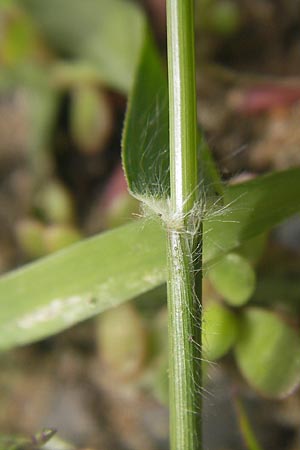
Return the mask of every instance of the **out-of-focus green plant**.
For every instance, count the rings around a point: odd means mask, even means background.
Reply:
[[[228,37],[232,36],[240,27],[241,23],[241,16],[237,2],[230,0],[197,0],[196,5],[196,22],[199,30],[212,34]]]
[[[21,436],[0,436],[0,448],[4,450],[38,450],[42,448],[50,440],[51,440],[56,431],[51,429],[46,429],[40,432],[39,432],[32,436],[27,437]]]
[[[73,139],[83,148],[94,151],[94,126],[100,110],[97,94],[101,83],[124,94],[130,92],[123,137],[123,161],[130,191],[144,203],[144,218],[73,245],[37,262],[2,277],[0,281],[0,347],[2,351],[50,336],[85,319],[106,311],[100,322],[99,341],[108,365],[116,366],[123,361],[124,376],[139,372],[143,365],[152,364],[156,371],[155,378],[162,396],[165,388],[166,351],[151,354],[143,320],[133,307],[124,305],[118,310],[113,308],[166,283],[166,233],[175,234],[178,243],[169,254],[169,265],[180,256],[186,285],[192,278],[192,266],[202,258],[204,272],[210,281],[216,298],[204,305],[203,346],[208,359],[217,360],[233,349],[233,354],[242,375],[253,388],[272,398],[284,397],[300,383],[299,335],[287,318],[276,314],[269,308],[251,304],[256,285],[254,265],[260,258],[264,243],[264,234],[274,226],[300,210],[300,169],[269,174],[234,186],[223,185],[202,137],[198,136],[198,155],[199,173],[195,174],[190,159],[182,181],[190,189],[180,214],[170,208],[170,194],[178,182],[169,162],[169,104],[168,87],[164,67],[141,12],[134,4],[115,0],[62,1],[20,0],[15,3],[22,12],[21,24],[8,28],[6,44],[0,48],[4,66],[0,88],[18,89],[20,85],[26,92],[31,126],[30,153],[31,166],[37,174],[35,212],[44,222],[31,221],[19,223],[18,234],[23,249],[29,257],[44,255],[80,238],[73,226],[74,218],[73,205],[65,188],[58,183],[43,185],[43,177],[50,179],[53,169],[47,149],[51,147],[50,138],[61,94],[68,92],[73,100],[71,126]],[[211,8],[219,8],[213,17],[222,33],[236,28],[232,3],[211,1]],[[119,338],[125,342],[119,353],[110,350],[120,316],[126,319]],[[195,336],[191,330],[201,325],[198,320],[183,336],[188,349],[193,348]],[[30,67],[32,42],[36,46],[38,57]],[[191,62],[183,67],[187,75],[194,69]],[[185,316],[189,325],[194,317],[189,310]],[[199,290],[200,277],[195,276],[194,287]],[[174,116],[177,103],[174,99],[170,111]],[[133,352],[138,359],[129,364]],[[270,207],[274,199],[276,191],[276,207]],[[190,205],[190,200],[195,194],[194,205]],[[20,36],[26,37],[19,47]],[[227,22],[218,22],[225,15]],[[191,141],[196,144],[196,132]],[[200,238],[203,244],[200,256]]]

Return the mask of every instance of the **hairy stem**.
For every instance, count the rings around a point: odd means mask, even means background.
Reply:
[[[197,127],[196,110],[194,44],[194,7],[193,0],[167,0],[168,50],[170,139],[170,168],[171,202],[172,214],[176,219],[173,227],[168,230],[168,298],[169,320],[169,356],[170,406],[170,430],[171,450],[198,450],[202,449],[201,438],[201,327],[201,228],[195,227],[193,219],[193,207],[198,197],[198,178],[196,132]]]

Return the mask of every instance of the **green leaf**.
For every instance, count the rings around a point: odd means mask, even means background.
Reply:
[[[251,386],[267,396],[276,398],[284,397],[293,391],[300,384],[300,338],[297,332],[277,315],[269,311],[257,308],[252,308],[245,311],[240,326],[241,332],[235,348],[235,354],[237,363],[242,373]]]
[[[239,247],[238,252],[238,253],[246,258],[253,264],[257,264],[262,257],[266,247],[268,237],[268,233],[267,232],[256,236],[253,238],[246,241]]]
[[[163,66],[161,58],[157,51],[150,33],[146,32],[134,84],[129,98],[122,142],[122,150],[123,164],[129,188],[133,195],[149,204],[149,199],[157,200],[161,198],[168,198],[170,191],[169,155],[169,123],[168,100],[168,88],[165,68]],[[218,171],[213,160],[207,144],[200,130],[198,136],[199,161],[201,189],[205,190],[206,196],[215,200],[216,195],[220,195],[224,192]]]
[[[57,116],[58,102],[59,98],[58,93],[49,81],[49,75],[46,69],[35,64],[21,64],[8,68],[2,67],[0,73],[0,92],[12,91],[11,92],[22,90],[27,107],[27,116],[28,122],[27,126],[28,142],[28,154],[30,167],[34,174],[35,182],[38,183],[45,180],[49,176],[49,172],[52,172],[51,159],[49,152],[54,123]]]
[[[50,429],[44,429],[34,435],[26,437],[24,436],[18,436],[0,435],[0,450],[38,450],[44,446],[48,441],[52,439],[56,432],[56,430],[48,428]]]
[[[100,350],[101,358],[108,370],[117,375],[119,379],[124,379],[128,380],[137,376],[144,367],[149,349],[149,341],[146,326],[141,315],[137,310],[132,303],[126,303],[103,313],[100,317],[97,329],[97,339]]]
[[[119,228],[84,241],[58,253],[4,276],[0,280],[0,348],[4,349],[23,344],[54,334],[98,313],[139,295],[165,282],[165,234],[160,224],[146,219]],[[300,168],[282,172],[276,173],[239,185],[229,187],[225,190],[224,199],[225,206],[219,214],[207,216],[204,225],[204,265],[208,266],[225,253],[240,246],[242,242],[270,228],[300,210]],[[274,208],[274,192],[276,192],[276,205]]]
[[[112,127],[112,120],[110,106],[106,97],[96,86],[86,84],[82,84],[74,89],[72,93],[70,116],[70,131],[74,141],[81,151],[92,154],[101,150],[106,143]]]
[[[19,4],[29,13],[36,22],[49,44],[67,56],[79,59],[90,64],[98,70],[103,81],[112,87],[126,93],[130,88],[132,84],[144,31],[144,17],[138,7],[133,2],[118,0],[19,0]]]
[[[215,289],[219,292],[230,305],[235,306],[239,306],[245,304],[250,298],[255,290],[256,280],[255,272],[247,260],[243,257],[236,253],[228,253],[211,268],[208,273],[208,276]]]
[[[210,361],[216,360],[228,352],[236,340],[238,333],[238,322],[234,313],[220,304],[216,303],[211,303],[204,309],[203,320],[202,338],[203,344],[203,353],[206,359]]]
[[[269,229],[287,218],[300,211],[300,169],[296,168],[287,171],[277,172],[262,176],[247,182],[227,187],[224,192],[223,204],[219,206],[217,202],[210,210],[206,211],[204,229],[205,236],[204,243],[204,252],[206,260],[211,260],[237,247],[246,241]]]
[[[168,92],[166,76],[162,62],[149,33],[146,33],[135,82],[129,99],[122,141],[123,153],[123,164],[129,188],[132,194],[140,199],[168,197],[170,189],[169,171],[168,100]]]
[[[263,450],[258,441],[252,426],[249,420],[244,406],[242,402],[239,398],[236,398],[234,404],[235,402],[236,411],[239,424],[240,431],[244,441],[247,447],[247,450]]]
[[[86,240],[54,255],[9,274],[0,280],[0,349],[5,349],[15,345],[27,343],[58,332],[74,324],[147,291],[163,283],[165,279],[165,269],[164,234],[159,226],[153,223],[133,222],[131,224]]]
[[[201,180],[201,187],[205,192],[206,197],[211,201],[215,201],[223,196],[224,192],[224,188],[219,172],[213,159],[212,154],[206,140],[204,136],[200,130],[198,130],[198,141],[199,163],[198,162],[199,170],[199,180]]]

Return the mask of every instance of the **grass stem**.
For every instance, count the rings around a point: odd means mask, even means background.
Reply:
[[[201,450],[201,328],[201,228],[194,225],[193,216],[194,206],[198,198],[197,135],[194,43],[194,0],[167,0],[168,52],[170,156],[171,213],[176,219],[168,231],[168,298],[169,320],[169,356],[170,408],[170,432],[171,450]]]

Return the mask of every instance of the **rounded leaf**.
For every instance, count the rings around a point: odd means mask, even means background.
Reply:
[[[111,106],[105,94],[95,87],[87,85],[80,85],[73,90],[72,95],[71,114],[70,119],[71,131],[74,141],[81,151],[92,154],[102,150],[107,142],[111,132],[112,126],[112,115]]]
[[[209,278],[214,287],[224,298],[228,303],[234,306],[239,306],[245,304],[251,297],[254,291],[256,284],[256,278],[254,269],[245,258],[235,253],[229,253],[215,264],[208,273]]]
[[[35,202],[35,205],[40,215],[47,221],[51,223],[64,224],[69,223],[73,223],[75,214],[73,201],[72,197],[69,192],[63,184],[56,180],[52,180],[46,184],[37,194]]]
[[[240,25],[241,19],[239,11],[235,3],[228,0],[224,0],[218,3],[212,8],[210,21],[211,23],[211,28],[217,33],[221,35],[227,36],[231,35],[236,32]]]
[[[277,315],[269,311],[257,308],[252,308],[244,312],[241,325],[241,332],[235,348],[235,354],[237,363],[243,375],[249,383],[252,386],[268,397],[283,397],[290,393],[300,382],[300,338],[296,331]]]
[[[40,222],[31,218],[27,218],[29,219],[24,219],[19,222],[18,223],[15,230],[19,244],[22,250],[28,257],[33,258],[37,258],[43,256],[48,253],[45,247],[44,236],[45,226]]]
[[[101,357],[108,369],[115,373],[117,377],[128,379],[135,377],[142,370],[148,351],[148,340],[146,328],[141,316],[133,305],[128,303],[104,312],[99,318],[99,323],[98,334]]]
[[[79,231],[74,227],[66,225],[49,225],[45,230],[44,235],[44,239],[46,250],[48,254],[58,251],[73,244],[77,242],[81,239],[81,235]]]
[[[217,303],[212,303],[207,307],[205,308],[203,316],[203,332],[202,337],[203,353],[206,360],[215,360],[226,354],[230,349],[236,340],[238,332],[238,325],[236,316],[227,308]]]

